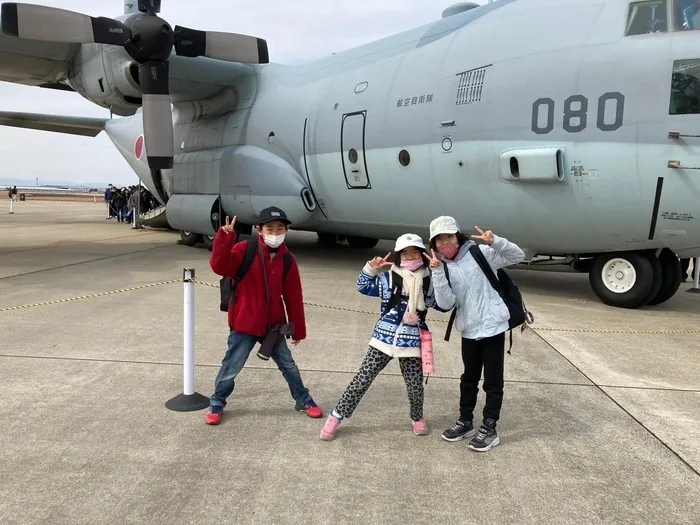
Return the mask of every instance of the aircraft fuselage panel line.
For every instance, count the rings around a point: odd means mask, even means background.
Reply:
[[[664,178],[659,176],[657,183],[654,203],[649,234],[649,240],[654,240],[656,227],[660,204],[660,201],[663,188]]]

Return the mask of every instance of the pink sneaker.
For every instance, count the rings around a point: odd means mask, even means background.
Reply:
[[[342,421],[330,413],[325,424],[321,431],[320,436],[321,439],[327,441],[332,441],[335,437],[336,431]]]
[[[412,422],[414,434],[420,436],[427,435],[429,432],[428,426],[424,419],[420,419],[422,420]]]

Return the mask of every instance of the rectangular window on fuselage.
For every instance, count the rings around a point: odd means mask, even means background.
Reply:
[[[669,115],[700,114],[700,58],[692,59],[674,61],[671,83],[671,90],[669,111]]]
[[[648,0],[630,3],[626,31],[626,36],[663,32],[667,31],[667,0]]]

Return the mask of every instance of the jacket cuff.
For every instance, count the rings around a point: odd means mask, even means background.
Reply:
[[[372,277],[376,277],[381,272],[379,272],[372,267],[369,263],[366,263],[363,268],[362,272]]]
[[[494,234],[493,236],[494,238],[493,242],[491,246],[494,250],[499,251],[503,250],[506,246],[507,246],[508,242],[505,238],[498,236]]]

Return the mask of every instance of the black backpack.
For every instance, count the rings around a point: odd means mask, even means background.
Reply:
[[[508,351],[509,355],[512,347],[512,330],[520,326],[522,332],[526,328],[525,323],[531,324],[534,318],[531,313],[527,310],[518,287],[503,269],[497,270],[498,278],[497,278],[478,245],[472,245],[469,250],[475,260],[490,282],[492,286],[503,300],[507,307],[510,313],[509,324],[510,345]],[[444,340],[448,341],[456,315],[457,308],[455,306],[450,317]],[[448,285],[450,282],[447,266],[445,263],[444,267]]]
[[[225,276],[220,279],[220,293],[221,297],[220,310],[224,312],[228,312],[229,306],[233,303],[236,289],[241,281],[249,270],[256,255],[259,243],[255,240],[248,240],[243,260],[236,274],[235,280]],[[285,279],[292,264],[292,257],[290,252],[285,252],[282,257],[284,266],[283,273],[283,280]]]

